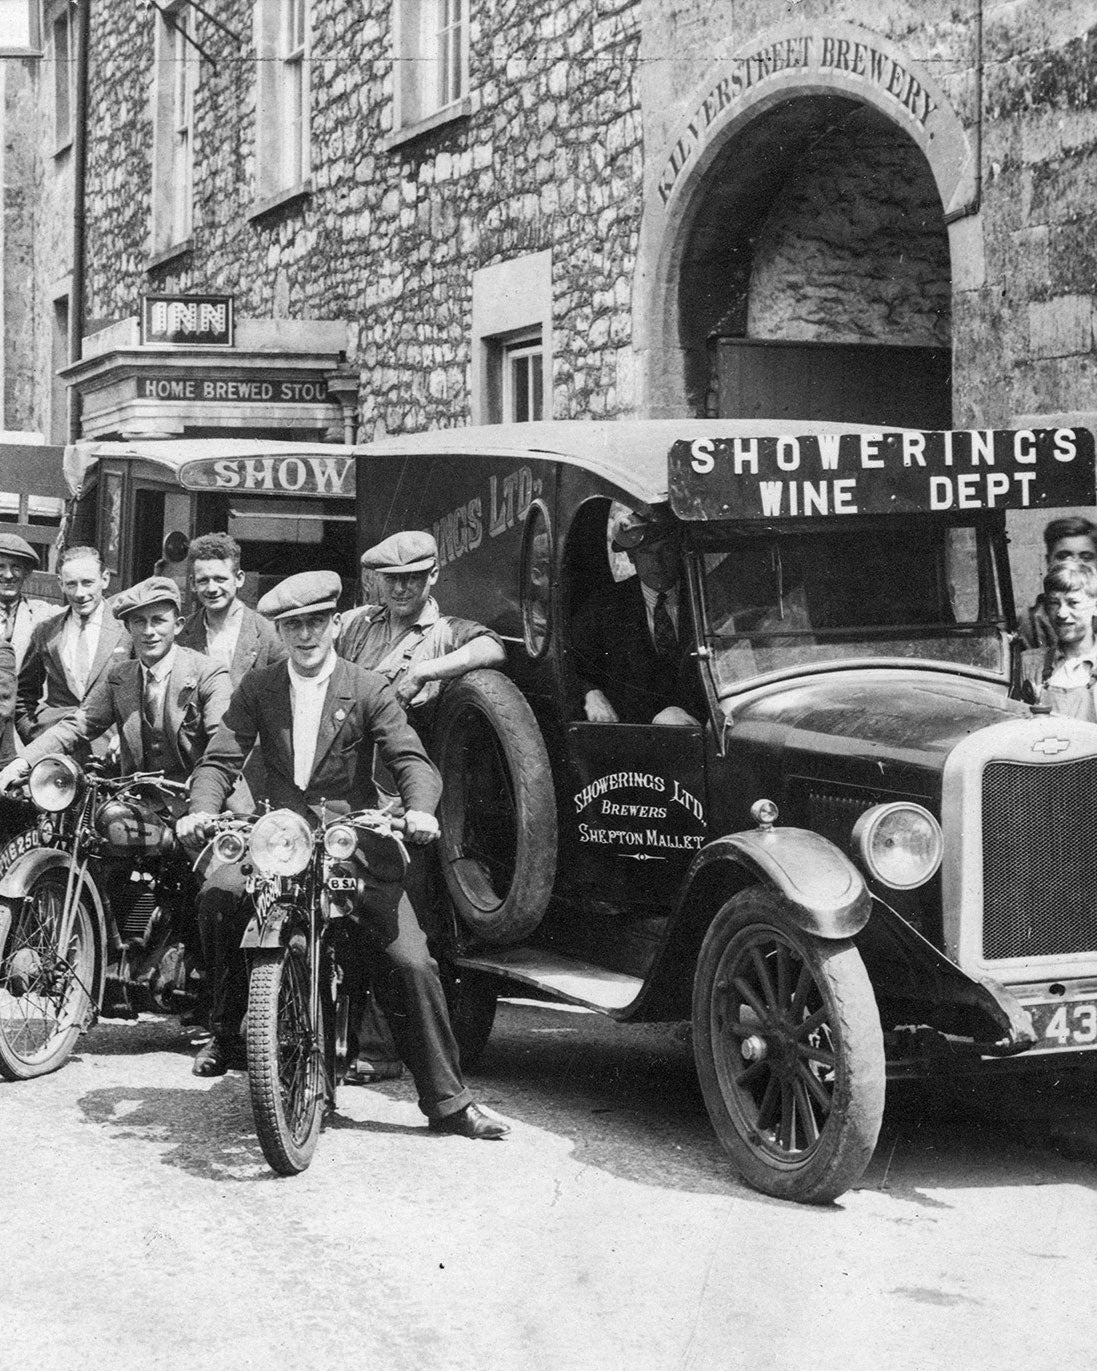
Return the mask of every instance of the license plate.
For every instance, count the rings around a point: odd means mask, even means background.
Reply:
[[[356,891],[357,887],[357,882],[356,878],[347,876],[329,876],[326,882],[327,889],[334,892],[347,892],[352,893]]]
[[[1060,1000],[1027,1005],[1037,1037],[1033,1050],[1064,1050],[1097,1047],[1097,1000]]]

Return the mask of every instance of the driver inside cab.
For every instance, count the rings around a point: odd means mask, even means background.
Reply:
[[[613,551],[626,554],[636,575],[596,588],[572,619],[572,641],[579,695],[577,715],[596,723],[636,723],[698,727],[705,711],[693,650],[693,636],[688,593],[681,571],[681,533],[672,515],[663,507],[646,514],[632,512],[617,525],[611,544]]]

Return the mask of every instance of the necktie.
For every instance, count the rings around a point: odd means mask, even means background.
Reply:
[[[660,592],[656,600],[653,616],[653,640],[656,653],[661,657],[673,656],[677,648],[677,637],[672,619],[666,604],[667,592]]]
[[[14,627],[15,619],[17,612],[17,603],[13,605],[0,605],[0,642],[6,643],[10,641]]]
[[[78,694],[82,698],[86,692],[90,667],[90,647],[88,633],[88,621],[80,617],[77,622],[77,633],[73,661],[73,675]]]
[[[160,684],[150,671],[146,670],[143,673],[144,686],[142,696],[142,713],[145,724],[154,733],[160,730]]]

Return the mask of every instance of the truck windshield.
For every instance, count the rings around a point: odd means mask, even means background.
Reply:
[[[722,692],[759,675],[869,657],[932,660],[1005,677],[1008,663],[1005,624],[987,529],[974,526],[897,520],[888,525],[796,533],[727,535],[714,540],[712,528],[704,531],[702,605],[718,690]]]

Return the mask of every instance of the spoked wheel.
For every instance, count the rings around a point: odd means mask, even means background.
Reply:
[[[859,1180],[872,1155],[883,1115],[885,1083],[883,1039],[873,991],[859,953],[849,940],[825,941],[798,930],[777,894],[755,887],[739,893],[719,911],[704,940],[695,977],[693,1017],[694,1052],[703,1095],[716,1132],[748,1184],[764,1193],[801,1202],[828,1203]]]
[[[0,953],[0,1075],[9,1080],[26,1080],[55,1071],[68,1059],[94,1008],[93,991],[96,961],[96,921],[88,894],[83,891],[76,905],[65,947],[59,945],[68,875],[67,870],[50,870],[39,875],[23,900],[7,905],[11,920],[8,936]]]
[[[246,1033],[249,1086],[258,1137],[267,1163],[280,1175],[295,1175],[309,1167],[319,1135],[327,1095],[322,1064],[322,1035],[311,1021],[308,958],[303,948],[294,942],[284,949],[257,951],[251,965]]]

